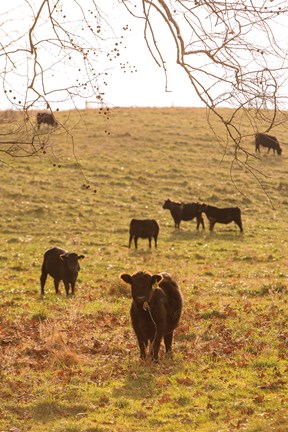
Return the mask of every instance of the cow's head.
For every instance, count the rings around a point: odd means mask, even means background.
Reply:
[[[121,274],[120,277],[126,283],[131,285],[131,295],[134,302],[139,305],[143,304],[150,301],[153,291],[153,285],[158,284],[164,278],[159,274],[152,275],[148,272],[144,271],[140,271],[131,275],[124,273]]]
[[[82,255],[78,255],[77,253],[71,252],[65,252],[65,253],[60,255],[60,259],[66,262],[67,266],[70,271],[79,271],[80,269],[79,260],[83,259],[86,256]]]
[[[163,206],[162,205],[163,209],[170,209],[171,207],[171,201],[169,198],[165,200]]]
[[[275,150],[277,150],[277,154],[280,155],[282,154],[282,149],[279,144],[279,147]]]
[[[205,214],[205,210],[207,209],[207,204],[203,203],[199,204],[201,203],[197,203],[197,211],[200,213],[204,212]]]

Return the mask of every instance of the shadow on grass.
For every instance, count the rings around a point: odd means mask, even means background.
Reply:
[[[141,368],[138,373],[136,372],[128,374],[125,381],[125,385],[121,392],[123,396],[127,398],[138,399],[148,398],[153,396],[156,392],[156,378],[151,371],[147,369]]]
[[[157,252],[157,248],[153,247],[149,248],[148,245],[146,249],[144,245],[142,247],[138,245],[138,249],[133,248],[131,247],[130,249],[127,247],[129,254],[129,255],[137,257],[138,256],[148,256],[153,255],[153,253]]]
[[[35,421],[48,422],[56,418],[75,416],[80,413],[87,413],[87,406],[83,405],[76,404],[66,405],[62,403],[53,401],[43,401],[34,405],[31,409],[31,413],[32,417]]]
[[[145,361],[139,360],[132,363],[130,365],[129,371],[126,377],[124,386],[121,390],[121,396],[125,398],[134,399],[152,398],[159,393],[162,393],[158,383],[160,376],[168,375],[169,377],[183,368],[182,362],[177,354],[175,356],[167,356],[162,352],[159,357],[159,363],[154,363],[148,359]]]
[[[193,231],[178,229],[176,229],[171,232],[171,233],[168,240],[171,241],[178,241],[196,240],[200,240],[204,238],[205,231],[196,231],[198,230]]]
[[[221,240],[228,241],[241,241],[245,238],[244,233],[240,233],[239,230],[233,229],[229,229],[225,230],[218,231],[201,230],[189,231],[179,230],[175,230],[170,234],[169,241],[189,241],[194,240],[201,241],[203,240],[208,241],[212,241],[216,240],[217,241]]]

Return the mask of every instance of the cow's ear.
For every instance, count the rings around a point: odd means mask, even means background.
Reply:
[[[60,255],[60,259],[64,261],[68,258],[68,253],[65,253]]]
[[[78,261],[80,258],[80,260],[85,258],[85,255],[78,255]]]
[[[122,273],[120,276],[121,279],[125,282],[131,285],[132,285],[132,279],[131,275],[130,275],[126,273]]]
[[[152,278],[152,286],[156,285],[156,286],[160,283],[163,278],[160,274],[154,274],[156,275],[152,275],[151,280]]]

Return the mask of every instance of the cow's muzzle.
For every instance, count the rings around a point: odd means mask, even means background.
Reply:
[[[134,301],[138,304],[140,305],[146,302],[147,300],[148,299],[144,296],[138,296],[134,298]]]

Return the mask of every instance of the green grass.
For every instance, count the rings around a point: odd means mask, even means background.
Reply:
[[[244,148],[251,153],[249,163],[266,176],[260,175],[265,191],[245,167],[235,166],[232,182],[230,169],[234,154],[232,146],[217,140],[208,126],[204,109],[113,109],[108,117],[95,110],[58,114],[58,118],[73,134],[75,146],[63,128],[56,129],[49,137],[50,149],[35,158],[9,159],[5,153],[1,154],[0,188],[1,192],[0,245],[1,284],[0,289],[0,430],[73,432],[140,431],[170,432],[174,430],[203,432],[242,431],[255,432],[272,431],[283,432],[288,429],[287,357],[288,353],[287,316],[287,279],[288,159],[285,143],[282,157],[264,152],[254,159],[253,133],[241,118],[243,134],[252,134],[243,141]],[[140,269],[154,272],[169,271],[178,282],[183,292],[185,302],[182,320],[175,336],[173,358],[167,358],[161,348],[159,365],[140,361],[135,337],[131,328],[129,313],[130,289],[118,279],[121,272],[133,272]],[[216,224],[214,233],[209,233],[207,220],[205,230],[196,231],[196,221],[182,222],[180,230],[176,230],[169,211],[162,209],[163,201],[169,197],[174,200],[200,201],[219,206],[239,206],[242,210],[244,235],[232,224],[225,226]],[[65,298],[63,285],[59,296],[55,295],[52,278],[47,279],[45,298],[40,297],[39,279],[43,252],[53,244],[84,254],[75,297]],[[149,250],[147,241],[139,239],[137,251],[128,248],[128,226],[132,217],[157,219],[160,226],[158,248]],[[284,144],[286,129],[280,127],[274,132]],[[221,126],[215,123],[214,128],[221,134]],[[48,129],[42,128],[44,140]],[[8,125],[1,125],[2,134]]]

